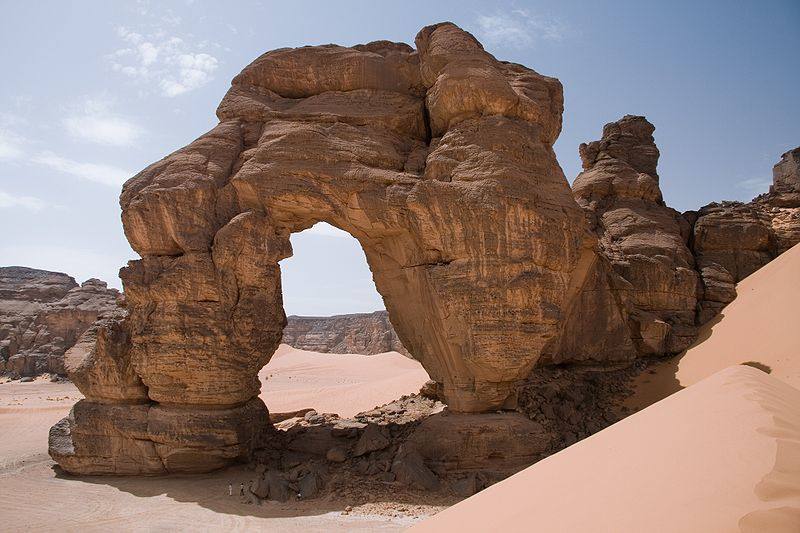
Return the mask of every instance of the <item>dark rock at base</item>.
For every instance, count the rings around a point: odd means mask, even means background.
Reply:
[[[313,471],[311,471],[300,479],[298,487],[298,493],[301,499],[310,499],[317,496],[322,488],[323,483],[320,475]]]
[[[368,424],[359,440],[356,444],[353,454],[356,458],[370,452],[384,449],[390,445],[390,441],[382,432],[381,427],[376,424]]]
[[[262,499],[267,499],[282,502],[289,500],[289,482],[282,476],[280,472],[273,470],[269,470],[263,476],[258,479],[253,491],[255,495]]]
[[[440,481],[438,477],[431,469],[427,467],[422,456],[411,446],[403,445],[398,452],[392,464],[391,471],[396,477],[397,481],[403,484],[418,488],[424,490],[434,491],[439,489]]]
[[[341,463],[347,460],[347,453],[345,449],[339,446],[332,448],[326,453],[327,460],[332,462]]]

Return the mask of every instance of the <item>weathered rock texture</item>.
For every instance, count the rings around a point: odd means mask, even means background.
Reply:
[[[569,350],[561,349],[561,359],[628,359],[640,355],[659,355],[679,353],[691,343],[695,335],[695,321],[699,284],[693,256],[687,245],[690,227],[682,215],[664,204],[656,169],[659,153],[653,138],[654,127],[642,116],[625,116],[621,120],[605,125],[602,140],[580,145],[580,153],[584,170],[573,182],[573,192],[577,202],[586,212],[592,228],[599,235],[601,253],[594,276],[583,292],[565,334],[573,350],[589,352],[586,356],[574,357]]]
[[[773,183],[768,193],[759,196],[749,203],[733,202],[712,203],[695,212],[686,213],[687,218],[694,221],[691,243],[700,270],[705,291],[705,299],[701,304],[700,321],[704,323],[736,296],[732,289],[734,284],[746,277],[800,241],[800,146],[784,154],[779,162],[773,167]]]
[[[22,267],[0,267],[0,374],[5,373],[21,376],[32,376],[44,373],[65,375],[64,354],[87,328],[99,317],[116,310],[119,293],[116,289],[108,289],[106,283],[95,279],[88,280],[79,286],[73,278],[65,274]]]
[[[659,154],[653,136],[654,126],[641,116],[626,116],[605,126],[601,140],[580,145],[580,152],[584,169],[573,182],[573,191],[577,203],[585,210],[592,230],[599,238],[599,251],[578,297],[569,305],[563,335],[546,350],[539,364],[625,361],[640,357],[669,355],[681,352],[695,339],[697,327],[712,318],[737,295],[734,284],[800,241],[800,181],[799,175],[800,148],[784,154],[774,169],[774,184],[769,192],[746,204],[734,201],[708,205],[696,212],[679,213],[664,204],[656,171]]]
[[[260,440],[270,435],[267,411],[259,399],[258,370],[269,360],[282,337],[285,323],[278,261],[291,255],[290,235],[324,221],[351,234],[360,242],[399,340],[435,381],[430,390],[448,404],[450,415],[442,431],[453,431],[451,448],[475,441],[475,452],[491,458],[494,439],[473,434],[467,414],[517,407],[518,384],[540,362],[614,362],[681,352],[694,338],[698,321],[731,296],[735,274],[712,244],[720,241],[709,213],[683,216],[665,205],[659,189],[654,127],[642,117],[629,116],[605,126],[601,140],[580,146],[584,169],[571,190],[551,149],[560,132],[563,103],[561,83],[524,67],[496,60],[470,35],[448,22],[424,28],[416,37],[416,47],[382,41],[347,48],[331,45],[276,50],[262,55],[235,77],[217,112],[220,124],[193,142],[144,170],[125,184],[120,198],[125,235],[141,258],[121,270],[129,315],[118,315],[92,329],[66,358],[85,397],[51,432],[51,454],[67,471],[79,473],[203,472],[249,456]],[[780,165],[770,203],[770,231],[779,247],[794,241],[793,199],[797,156],[791,152]],[[498,445],[513,463],[549,446],[549,431],[535,421],[480,415],[493,434],[517,435],[532,448]],[[433,485],[425,464],[459,462],[454,456],[431,457],[442,449],[422,435],[393,459],[391,474]],[[272,476],[261,490],[284,494],[279,478]],[[332,460],[342,459],[341,450],[322,450]],[[701,258],[699,275],[693,251]]]
[[[299,349],[325,353],[373,355],[390,351],[396,351],[405,355],[409,355],[393,328],[386,311],[376,311],[372,313],[364,313],[341,315],[326,317],[288,316],[281,342]]]
[[[251,412],[260,387],[256,374],[279,344],[284,324],[278,261],[291,255],[289,235],[323,221],[351,233],[361,244],[400,341],[441,385],[450,409],[463,412],[487,411],[515,405],[515,382],[526,376],[563,326],[564,312],[587,275],[596,245],[551,148],[560,131],[563,102],[561,83],[519,65],[497,61],[472,36],[448,22],[424,28],[416,37],[417,48],[383,41],[348,48],[331,45],[276,50],[262,55],[235,77],[217,112],[220,124],[195,141],[144,170],[125,184],[121,197],[123,226],[131,246],[142,256],[121,271],[130,315],[124,320],[130,346],[122,357],[148,390],[148,436],[167,471],[205,468],[233,458],[247,448],[241,429],[254,427]],[[69,471],[112,471],[114,450],[126,448],[121,442],[98,451],[75,444]],[[107,432],[102,426],[82,428],[78,410],[69,421],[71,435]],[[114,429],[114,435],[144,445],[140,428]],[[134,386],[130,397],[101,404],[105,409],[140,400]],[[87,388],[87,401],[100,401],[94,385]],[[135,449],[130,454],[150,458],[152,452]],[[224,430],[237,437],[228,440],[218,434]],[[81,457],[103,457],[101,465]],[[157,473],[162,466],[140,468]]]

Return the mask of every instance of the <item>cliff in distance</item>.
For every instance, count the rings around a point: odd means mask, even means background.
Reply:
[[[373,355],[390,351],[396,351],[408,356],[408,352],[400,341],[390,322],[386,310],[369,313],[346,314],[327,317],[289,316],[283,332],[282,342],[298,349],[324,353]]]
[[[80,285],[71,277],[66,274],[16,266],[0,267],[0,374],[6,373],[12,376],[30,376],[46,373],[65,375],[64,352],[74,345],[82,333],[100,317],[117,309],[120,293],[115,289],[109,289],[105,282],[92,278]]]

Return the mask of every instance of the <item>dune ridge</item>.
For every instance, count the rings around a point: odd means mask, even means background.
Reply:
[[[533,528],[543,531],[652,532],[741,531],[777,532],[796,531],[800,524],[800,390],[749,366],[734,366],[721,371],[560,452],[415,526],[411,531],[529,531]]]

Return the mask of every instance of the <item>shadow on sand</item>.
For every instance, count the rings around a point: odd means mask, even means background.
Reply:
[[[366,504],[396,506],[452,505],[460,499],[452,496],[434,496],[430,493],[389,486],[370,494],[366,500],[361,492],[338,491],[313,499],[281,502],[264,501],[259,504],[253,503],[253,499],[239,495],[241,483],[246,489],[257,476],[256,472],[244,464],[207,474],[142,477],[130,476],[73,476],[64,472],[55,464],[54,469],[57,478],[93,484],[106,485],[140,498],[151,498],[163,495],[178,502],[193,503],[215,512],[241,516],[268,518],[311,516],[345,512],[346,507]],[[677,377],[680,362],[688,350],[667,359],[654,361],[647,365],[641,373],[632,379],[633,395],[627,398],[624,403],[629,410],[638,411],[684,388]],[[716,324],[720,322],[724,315],[720,313],[702,329],[699,336],[689,349],[701,344],[710,337]],[[233,495],[229,497],[228,490],[229,483],[232,487]]]
[[[698,346],[710,338],[716,325],[723,319],[725,313],[720,313],[704,325],[700,330],[697,338],[686,350],[672,357],[651,361],[642,373],[635,377],[633,381],[634,394],[625,401],[625,406],[636,411],[643,409],[685,388],[680,382],[677,376],[681,361],[689,351]]]

